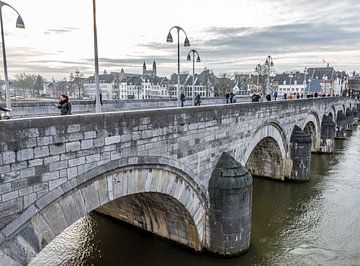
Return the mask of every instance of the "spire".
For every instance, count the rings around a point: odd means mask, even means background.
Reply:
[[[144,60],[143,67],[143,75],[147,74],[146,73],[146,64]]]
[[[154,79],[157,75],[157,68],[156,63],[154,58],[153,65],[153,71],[152,75],[153,73],[153,77]]]

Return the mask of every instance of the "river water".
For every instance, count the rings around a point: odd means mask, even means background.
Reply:
[[[264,179],[254,178],[252,233],[251,251],[240,257],[228,259],[214,257],[206,254],[197,254],[144,232],[110,218],[96,214],[92,214],[81,219],[56,238],[33,260],[31,265],[114,265],[139,266],[146,265],[157,266],[182,265],[211,266],[224,265],[228,266],[243,265],[360,265],[360,130],[354,130],[350,138],[341,141],[337,140],[335,153],[331,155],[312,155],[310,181],[306,183],[286,183]]]

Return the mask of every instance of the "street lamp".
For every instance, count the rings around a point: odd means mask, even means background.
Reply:
[[[306,75],[309,74],[307,67],[305,67],[304,72],[304,79],[303,84],[304,88],[304,92],[305,94],[306,84]]]
[[[192,52],[193,68],[192,86],[192,104],[194,107],[195,103],[195,83],[195,76],[194,78],[195,72],[195,54],[196,52],[197,56],[196,62],[201,62],[199,54],[196,50],[193,49],[189,51],[187,57],[187,61],[191,61],[191,54]]]
[[[265,62],[265,67],[267,67],[268,76],[267,79],[267,83],[266,94],[271,94],[270,85],[270,71],[273,66],[274,66],[272,57],[269,54]]]
[[[78,93],[78,99],[81,99],[80,84],[80,79],[82,75],[78,69],[76,69],[75,74],[76,79],[77,77]]]
[[[173,40],[171,33],[171,30],[175,28],[177,31],[178,42],[177,46],[178,50],[178,76],[177,93],[177,104],[179,108],[181,106],[180,99],[180,31],[182,31],[185,35],[186,39],[185,37],[184,45],[185,47],[189,47],[190,45],[190,43],[186,33],[180,26],[173,26],[169,31],[168,35],[167,36],[167,42],[172,44]]]
[[[262,68],[260,64],[257,64],[255,68],[255,72],[257,73],[257,88],[256,88],[258,91],[259,83],[259,78],[261,71]]]
[[[292,88],[291,89],[292,83],[292,78],[294,77],[292,72],[291,71],[289,75],[290,81],[290,93],[293,91],[291,90]]]
[[[18,15],[18,17],[16,23],[16,27],[19,28],[25,28],[25,26],[22,18],[17,10],[10,5],[4,2],[0,1],[0,21],[1,27],[2,47],[3,57],[4,71],[5,81],[6,107],[10,109],[11,107],[10,94],[9,89],[9,85],[7,69],[6,53],[5,48],[5,43],[3,25],[2,12],[2,8],[3,6],[7,6],[13,9]]]
[[[96,2],[97,1],[93,0],[93,23],[94,39],[94,43],[95,71],[95,83],[96,93],[96,97],[95,101],[96,101],[95,105],[96,113],[100,113],[101,111],[101,105],[100,90],[99,73],[98,56],[97,37],[96,17]]]

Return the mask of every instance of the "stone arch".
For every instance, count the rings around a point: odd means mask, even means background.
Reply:
[[[61,194],[65,187],[63,186],[55,192],[56,198],[49,202],[41,202],[41,199],[29,208],[35,208],[35,212],[22,224],[16,221],[19,227],[14,229],[14,234],[2,245],[0,252],[10,258],[14,258],[22,264],[26,264],[60,233],[76,221],[92,211],[97,209],[102,212],[130,223],[155,234],[189,247],[197,251],[201,250],[205,243],[206,198],[202,190],[194,184],[191,177],[179,169],[167,165],[149,164],[136,164],[127,166],[104,172],[96,177],[75,185],[67,192]],[[23,254],[13,254],[13,245],[22,245]],[[116,212],[124,208],[125,212],[129,211],[127,216],[116,216]],[[136,212],[130,212],[133,207],[144,217],[134,216]],[[154,204],[152,208],[147,202]],[[53,191],[49,193],[54,195]],[[111,215],[113,211],[115,215]]]
[[[334,122],[336,121],[337,113],[335,106],[331,106],[330,111],[329,109],[329,114]]]
[[[284,180],[286,175],[285,173],[286,157],[288,148],[286,142],[286,138],[283,130],[276,122],[269,122],[259,127],[256,131],[244,153],[243,157],[241,161],[253,175],[268,177],[276,179]]]
[[[304,123],[302,128],[304,132],[310,135],[311,137],[312,144],[311,149],[312,152],[318,152],[320,148],[320,144],[321,138],[320,134],[321,132],[321,124],[318,114],[315,112],[310,112],[307,117]]]

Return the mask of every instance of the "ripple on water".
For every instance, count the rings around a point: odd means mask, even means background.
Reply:
[[[86,258],[97,254],[97,242],[94,238],[96,227],[96,221],[91,216],[87,216],[80,219],[53,240],[48,246],[44,248],[40,254],[38,254],[30,264],[31,266],[56,265],[83,265]]]

